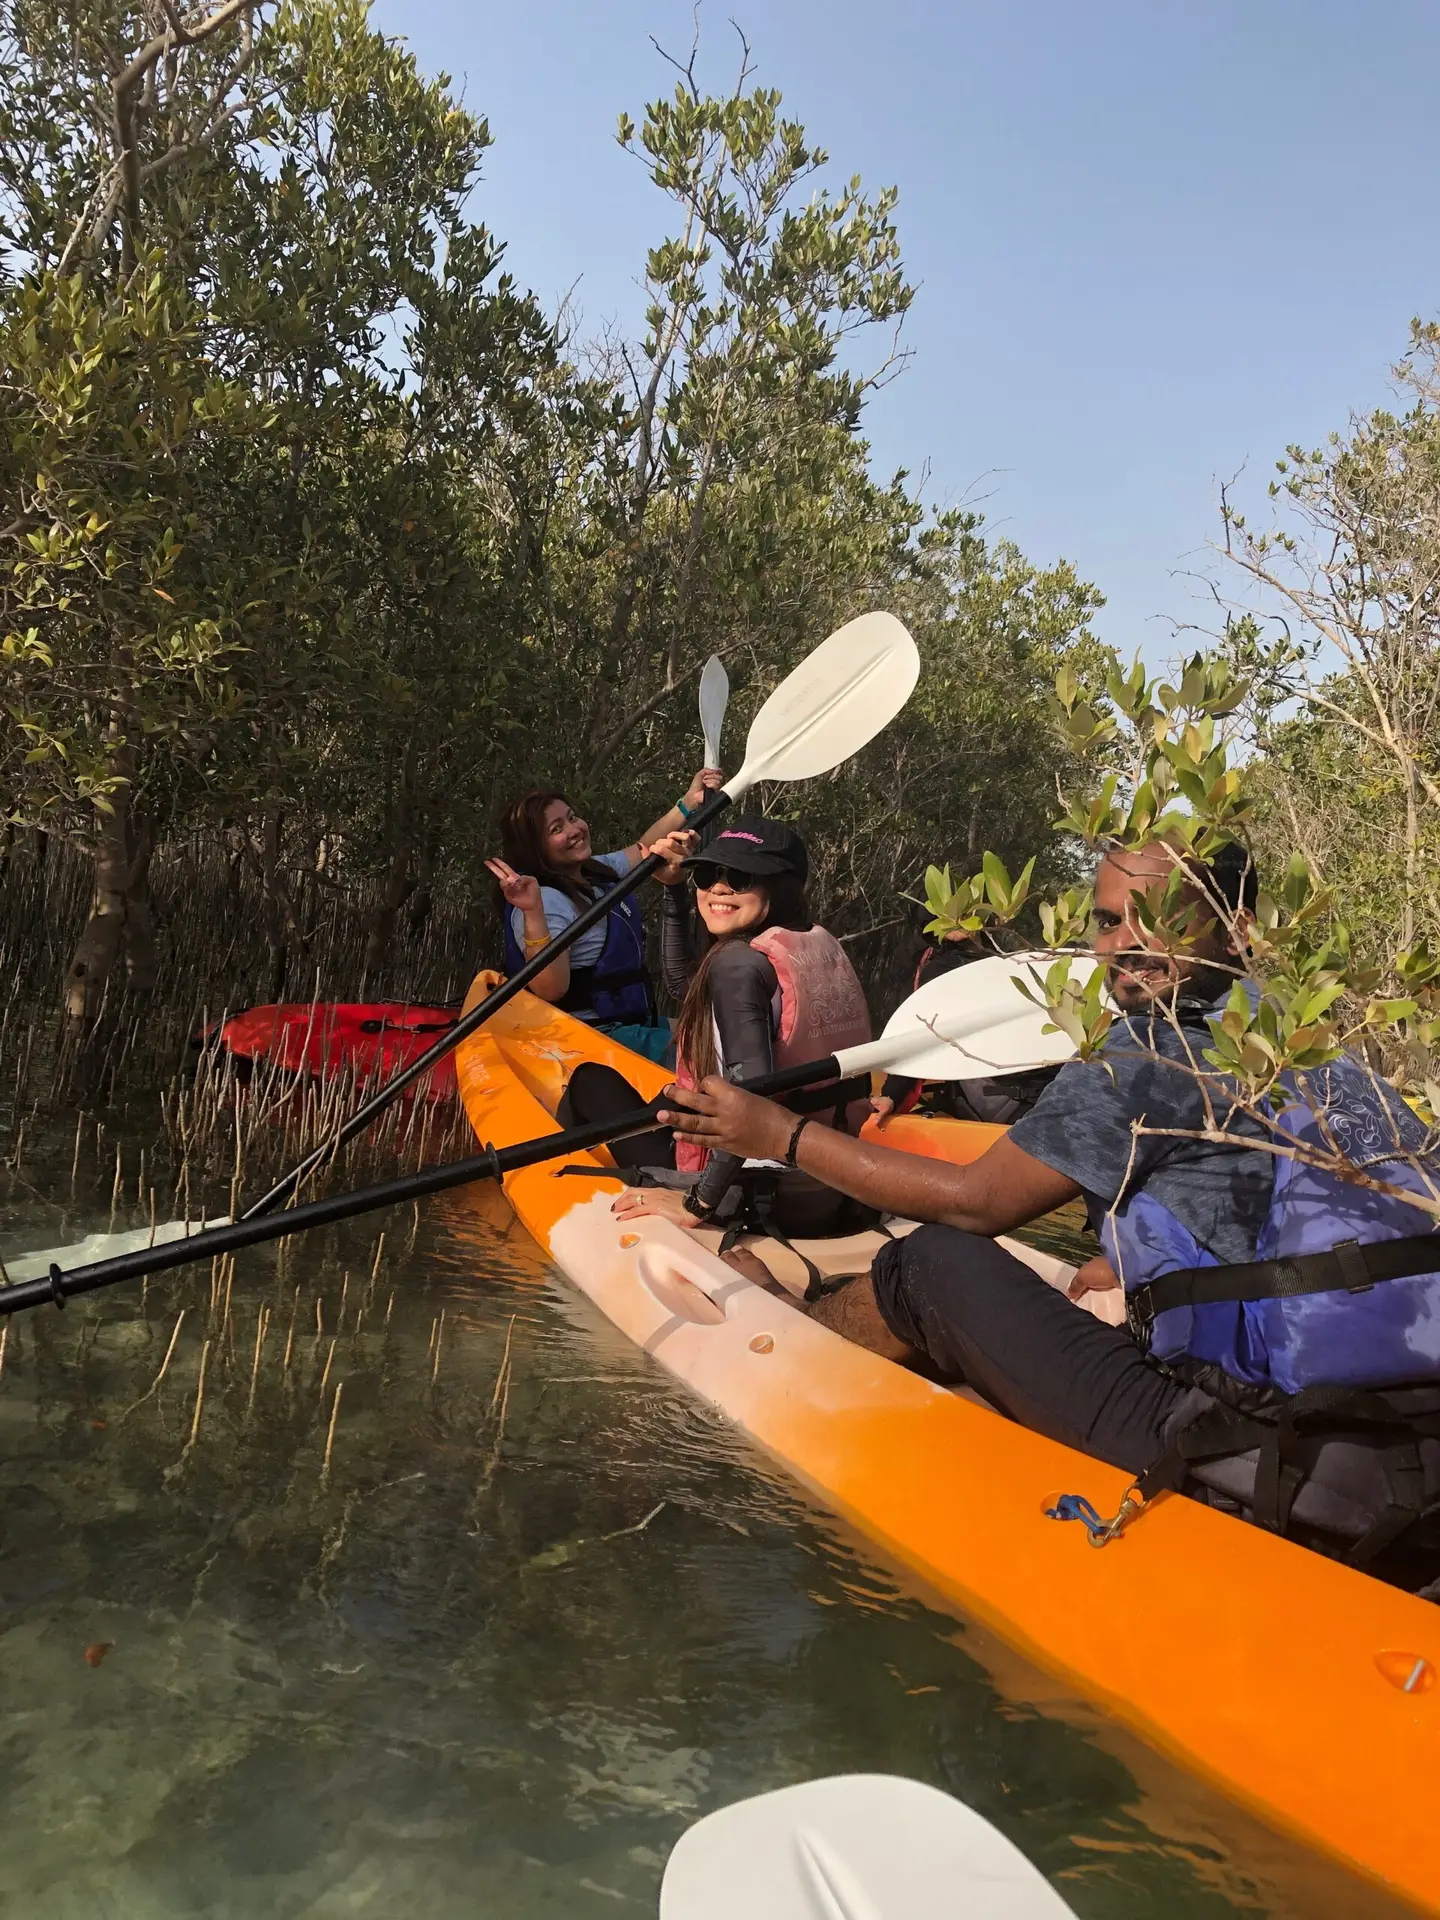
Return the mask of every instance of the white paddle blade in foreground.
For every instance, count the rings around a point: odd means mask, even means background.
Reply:
[[[738,774],[725,781],[725,790],[735,801],[760,780],[800,781],[828,772],[870,742],[903,709],[918,679],[920,662],[915,643],[902,623],[889,613],[866,613],[834,632],[791,672],[760,709],[749,731],[744,764]]]
[[[725,667],[717,655],[713,655],[706,661],[699,683],[698,706],[704,744],[705,764],[710,767],[719,766],[723,726],[729,699],[729,682]]]
[[[659,1920],[1074,1920],[1073,1911],[1018,1849],[975,1811],[933,1787],[891,1775],[846,1775],[809,1782],[748,1799],[701,1819],[674,1846],[662,1880]]]
[[[1075,1054],[1074,1044],[1064,1032],[1054,1027],[1047,1009],[1036,1005],[1021,992],[1022,981],[1038,992],[1050,967],[1062,956],[1051,951],[991,956],[950,971],[925,984],[895,1012],[879,1039],[837,1054],[844,1075],[876,1069],[894,1070],[917,1080],[957,1081],[1062,1064]],[[1098,963],[1090,954],[1070,954],[1070,980],[1083,988]]]

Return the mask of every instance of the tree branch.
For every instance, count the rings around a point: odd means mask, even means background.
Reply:
[[[151,39],[112,80],[112,118],[120,180],[119,209],[122,214],[121,244],[123,269],[128,276],[137,263],[143,177],[139,163],[136,141],[135,94],[162,59],[179,47],[198,44],[241,15],[250,13],[264,0],[225,0],[208,15],[199,10],[181,20],[167,4],[165,9],[169,26]]]

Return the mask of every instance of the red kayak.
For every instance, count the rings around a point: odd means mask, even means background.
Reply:
[[[458,1010],[402,1003],[301,1003],[268,1005],[249,1009],[207,1029],[196,1044],[222,1046],[245,1079],[261,1066],[324,1078],[343,1073],[362,1083],[381,1083],[411,1064],[458,1021]],[[454,1098],[457,1090],[454,1054],[443,1058],[420,1084],[419,1092],[427,1099],[438,1102]]]

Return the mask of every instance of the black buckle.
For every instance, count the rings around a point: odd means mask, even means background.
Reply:
[[[1142,1353],[1149,1354],[1152,1345],[1155,1314],[1149,1285],[1143,1285],[1126,1293],[1126,1314],[1129,1331]]]
[[[1361,1243],[1356,1239],[1350,1239],[1336,1244],[1331,1250],[1338,1264],[1341,1277],[1348,1292],[1355,1294],[1370,1290],[1375,1283],[1370,1277]]]
[[[65,1310],[67,1298],[62,1286],[63,1274],[58,1264],[51,1263],[48,1276],[51,1297],[58,1310]]]

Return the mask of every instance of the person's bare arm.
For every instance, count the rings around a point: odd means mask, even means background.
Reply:
[[[642,833],[637,840],[625,849],[632,867],[650,850],[654,850],[653,843],[684,828],[686,820],[724,782],[721,769],[701,769],[694,777],[682,798],[686,812],[678,804],[671,807]]]
[[[863,1204],[904,1217],[948,1225],[991,1237],[1034,1219],[1079,1196],[1079,1186],[1002,1137],[973,1165],[955,1166],[853,1138],[823,1125],[811,1124],[801,1133],[796,1160],[806,1173]],[[786,1109],[712,1076],[696,1089],[666,1088],[660,1120],[709,1149],[756,1158],[783,1158],[797,1117]]]

